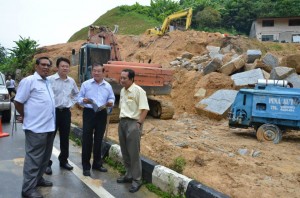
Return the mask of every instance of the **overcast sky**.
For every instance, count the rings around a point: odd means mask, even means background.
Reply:
[[[20,36],[36,40],[40,46],[52,45],[60,43],[65,43],[74,33],[82,28],[91,24],[100,16],[102,15],[112,8],[122,5],[132,5],[137,2],[142,5],[150,5],[150,0],[85,0],[81,1],[77,0],[0,0],[0,44],[6,48],[11,48],[15,46],[14,42],[19,40]]]

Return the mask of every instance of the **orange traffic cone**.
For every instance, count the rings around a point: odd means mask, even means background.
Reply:
[[[9,136],[9,134],[2,131],[2,116],[0,116],[0,138]]]

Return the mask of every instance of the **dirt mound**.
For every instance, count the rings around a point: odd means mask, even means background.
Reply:
[[[233,197],[264,197],[268,198],[279,197],[300,197],[300,156],[299,146],[300,136],[298,132],[293,131],[285,134],[281,143],[277,145],[257,142],[254,129],[229,129],[227,120],[216,121],[196,114],[195,105],[201,98],[195,97],[195,93],[202,88],[206,90],[205,98],[220,89],[233,89],[233,83],[229,76],[214,72],[204,76],[199,71],[188,71],[184,69],[176,69],[174,74],[172,91],[170,96],[175,108],[175,115],[172,120],[159,120],[148,117],[145,122],[141,146],[141,154],[169,168],[176,158],[182,157],[187,161],[182,174],[190,177]],[[290,53],[299,53],[300,45],[295,44],[263,43],[242,37],[223,38],[221,34],[192,31],[174,31],[163,37],[142,35],[138,36],[118,35],[118,41],[123,59],[127,61],[160,63],[164,68],[170,68],[170,62],[187,51],[195,55],[202,55],[207,53],[206,45],[221,46],[231,45],[237,53],[245,52],[249,49],[261,49],[263,53],[270,52],[282,57]],[[77,52],[84,40],[70,43],[46,46],[42,55],[50,56],[54,60],[60,56],[70,57],[73,47]],[[110,124],[108,137],[113,141],[118,142],[117,124]],[[81,110],[75,107],[72,111],[72,122],[81,126]],[[76,79],[78,67],[72,67],[71,75]]]
[[[185,52],[189,52],[196,55],[196,54],[200,55],[207,52],[206,47],[209,44],[220,46],[222,39],[222,35],[218,33],[210,33],[195,31],[173,31],[166,35],[161,37],[154,35],[126,36],[122,35],[118,36],[118,40],[121,50],[121,54],[123,58],[127,61],[138,62],[147,62],[151,59],[151,63],[158,63],[165,67],[170,67],[169,62],[173,60],[178,56],[180,56]]]

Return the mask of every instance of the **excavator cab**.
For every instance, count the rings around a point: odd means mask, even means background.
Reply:
[[[96,63],[105,64],[110,60],[111,52],[111,47],[106,45],[102,45],[87,43],[82,46],[80,50],[80,53],[79,58],[80,56],[79,63],[80,65],[78,73],[79,75],[79,79],[80,83],[81,83],[91,78],[92,78],[91,73],[92,64]]]
[[[88,37],[87,42],[82,45],[79,52],[79,66],[78,70],[79,78],[79,82],[81,83],[91,78],[92,78],[91,73],[92,64],[97,63],[103,65],[107,63],[112,60],[117,61],[121,59],[119,50],[117,42],[116,42],[114,34],[108,27],[91,25],[89,28]],[[117,32],[118,28],[116,24],[114,32]]]

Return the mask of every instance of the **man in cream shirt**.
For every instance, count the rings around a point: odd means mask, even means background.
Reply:
[[[117,183],[132,183],[131,187],[129,188],[129,192],[133,193],[139,190],[142,184],[142,168],[140,156],[140,142],[143,124],[149,109],[146,93],[142,88],[134,83],[135,72],[130,69],[124,69],[121,73],[120,83],[123,87],[120,94],[120,101],[119,105],[120,111],[120,120],[118,129],[119,137],[119,141],[120,145],[125,168],[127,173],[123,176],[117,179]]]

